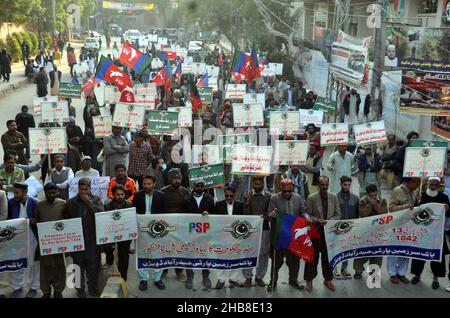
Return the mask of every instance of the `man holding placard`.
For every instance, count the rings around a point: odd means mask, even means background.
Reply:
[[[66,270],[64,256],[63,254],[54,254],[56,255],[40,256],[40,287],[43,293],[42,298],[50,298],[51,296],[52,286],[54,291],[54,298],[63,298],[62,293],[65,287],[66,277]],[[45,199],[37,204],[35,212],[35,216],[31,223],[34,224],[46,222],[57,221],[62,219],[62,215],[67,202],[57,197],[59,193],[58,187],[53,183],[49,183],[44,186],[45,195]]]

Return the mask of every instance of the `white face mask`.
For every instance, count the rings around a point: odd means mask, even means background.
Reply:
[[[439,191],[437,190],[433,191],[428,188],[426,191],[426,194],[431,197],[437,197],[439,193]]]

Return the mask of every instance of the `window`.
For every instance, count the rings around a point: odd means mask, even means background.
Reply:
[[[433,14],[437,13],[438,5],[438,0],[423,0],[419,5],[419,14]]]

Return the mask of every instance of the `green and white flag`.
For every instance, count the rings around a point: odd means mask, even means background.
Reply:
[[[61,82],[60,84],[58,96],[61,98],[69,98],[80,99],[81,97],[81,91],[82,85],[80,84],[74,84],[66,82]]]
[[[319,111],[323,111],[328,114],[334,114],[335,110],[336,112],[337,103],[334,101],[330,100],[326,98],[321,97],[317,97],[316,101],[313,107],[313,110]]]
[[[148,131],[150,134],[161,135],[174,135],[177,128],[178,130],[178,120],[179,112],[165,111],[158,111],[154,110],[148,112]]]
[[[213,165],[208,165],[189,169],[189,179],[190,187],[193,188],[193,184],[197,179],[202,178],[205,180],[205,188],[216,188],[225,186],[224,173],[224,168],[223,164],[215,164]]]

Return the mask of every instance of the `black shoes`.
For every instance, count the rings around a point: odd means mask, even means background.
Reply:
[[[304,289],[305,287],[298,282],[299,281],[294,281],[290,280],[289,283],[289,285],[300,291]]]
[[[139,285],[139,290],[142,291],[146,291],[148,288],[147,281],[141,281]]]
[[[77,289],[77,297],[80,298],[86,298],[87,296],[87,295],[84,289]]]
[[[162,280],[159,281],[154,283],[155,286],[160,290],[164,290],[166,287],[164,283],[163,284]]]

